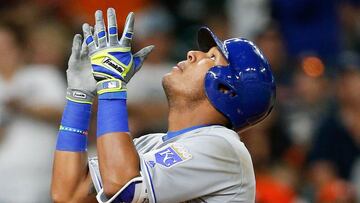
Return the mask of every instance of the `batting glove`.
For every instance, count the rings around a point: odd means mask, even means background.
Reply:
[[[89,53],[88,48],[86,44],[82,42],[83,40],[81,34],[76,34],[73,39],[72,52],[68,62],[68,68],[66,72],[68,85],[67,92],[67,96],[66,94],[67,99],[79,103],[89,103],[91,104],[94,97],[96,93],[96,81],[93,76],[91,66],[90,59],[88,55]]]
[[[134,13],[129,13],[127,17],[123,33],[121,39],[118,41],[118,31],[116,19],[116,14],[114,8],[109,8],[107,11],[108,25],[107,31],[106,31],[102,13],[100,10],[96,11],[95,16],[96,23],[95,26],[95,33],[93,34],[91,27],[87,24],[83,24],[83,31],[86,43],[89,49],[92,68],[94,76],[97,81],[97,92],[100,94],[111,92],[115,92],[126,91],[126,85],[132,77],[141,67],[146,57],[152,50],[154,46],[149,46],[142,49],[134,55],[131,52],[131,43],[133,35],[134,25]]]

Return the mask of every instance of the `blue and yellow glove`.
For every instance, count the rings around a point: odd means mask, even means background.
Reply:
[[[100,137],[106,134],[116,132],[129,132],[126,102],[127,94],[126,89],[126,85],[132,77],[141,67],[146,57],[152,50],[155,46],[149,46],[142,49],[134,55],[131,52],[131,42],[133,37],[134,19],[134,15],[131,11],[127,17],[122,36],[118,41],[118,31],[115,10],[112,8],[107,9],[108,27],[106,31],[102,13],[100,10],[96,11],[95,16],[95,34],[89,25],[85,23],[83,26],[83,30],[85,41],[89,49],[90,58],[93,74],[97,82],[98,103],[97,136]]]
[[[131,43],[133,35],[134,21],[134,13],[131,12],[127,17],[123,33],[121,39],[118,41],[118,30],[116,20],[116,14],[114,8],[109,8],[107,12],[108,23],[108,27],[106,31],[102,13],[100,10],[96,11],[95,16],[95,32],[93,35],[92,28],[87,24],[83,25],[84,38],[89,48],[92,68],[94,76],[97,81],[97,91],[100,96],[105,93],[124,92],[123,96],[126,98],[126,85],[132,77],[141,67],[146,57],[152,50],[155,46],[149,46],[144,48],[135,54],[131,54]]]

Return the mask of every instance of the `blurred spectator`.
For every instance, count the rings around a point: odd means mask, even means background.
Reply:
[[[318,1],[310,0],[272,0],[271,3],[273,16],[279,23],[282,34],[283,34],[290,57],[295,58],[304,54],[317,54],[323,61],[324,59],[326,65],[335,63],[334,62],[340,52],[340,35],[339,31],[340,29],[337,10],[338,2],[337,0]]]
[[[64,101],[65,84],[63,79],[57,70],[48,66],[23,66],[22,62],[26,59],[27,53],[23,50],[24,43],[19,42],[13,37],[24,32],[20,32],[3,27],[1,34],[1,42],[4,53],[0,53],[10,61],[2,65],[1,69],[7,69],[11,66],[11,75],[2,74],[2,78],[6,78],[7,85],[2,87],[6,90],[1,92],[2,97],[7,97],[6,108],[11,116],[4,135],[0,145],[0,179],[2,180],[0,186],[0,202],[32,202],[36,203],[49,202],[50,198],[49,194],[51,170],[52,156],[57,130],[57,124],[59,121]],[[59,47],[42,47],[46,49],[56,49]],[[47,53],[42,51],[37,53]],[[38,31],[34,28],[33,32]]]
[[[12,0],[14,1],[4,3],[2,8],[1,12],[2,12],[1,18],[14,24],[21,26],[24,29],[20,31],[21,33],[25,32],[30,29],[31,29],[31,26],[35,25],[44,19],[41,17],[44,15],[47,9],[46,7],[42,7],[38,4],[33,1],[16,0]],[[49,18],[44,18],[47,19]]]
[[[270,23],[271,19],[270,20],[269,1],[267,0],[228,0],[226,9],[228,11],[231,36],[240,36],[252,40],[254,40],[257,34],[265,27]]]
[[[249,151],[252,157],[257,182],[256,183],[256,203],[274,203],[278,202],[287,203],[293,203],[297,198],[296,192],[296,187],[298,180],[297,174],[298,172],[285,163],[282,155],[285,153],[289,146],[289,142],[277,125],[277,115],[274,111],[265,121],[257,125],[242,133],[241,134],[241,139],[245,144]]]
[[[360,58],[356,57],[357,58],[348,58],[342,61],[345,63],[337,79],[337,96],[338,108],[324,120],[318,132],[310,154],[310,168],[317,173],[313,173],[313,180],[314,184],[321,182],[331,183],[334,179],[338,181],[344,180],[349,181],[352,173],[355,174],[356,164],[360,156],[360,96],[359,92],[360,84]],[[324,178],[320,181],[318,174],[333,174],[328,178]],[[323,188],[317,188],[317,191],[321,190]],[[323,184],[317,184],[322,186]]]
[[[339,176],[346,179],[349,179],[353,164],[356,159],[360,154],[360,125],[358,125],[360,122],[360,96],[359,92],[360,84],[360,63],[356,64],[352,64],[349,60],[348,62],[341,71],[337,83],[337,95],[339,107],[334,113],[329,115],[322,124],[312,149],[311,157],[311,161],[322,160],[330,161],[336,168]]]
[[[173,59],[177,61],[184,59],[184,54],[193,49],[197,49],[196,35],[194,35],[198,30],[201,26],[208,25],[217,33],[220,38],[225,39],[223,37],[228,35],[228,21],[227,14],[225,9],[226,1],[210,0],[180,0],[171,1],[165,0],[158,0],[169,12],[172,16],[174,20],[174,25],[175,25],[173,34],[175,43],[173,48],[174,52],[173,55]]]
[[[340,20],[342,27],[342,37],[344,45],[347,49],[352,50],[353,50],[359,53],[360,51],[360,1],[358,0],[345,0],[347,1],[342,1],[342,3],[339,10],[340,10]]]
[[[256,202],[259,203],[291,203],[296,202],[297,198],[298,198],[296,194],[294,182],[290,182],[296,179],[296,174],[290,169],[284,165],[279,165],[271,169],[267,175],[266,173],[260,174],[262,173],[256,175],[257,179],[256,184]]]
[[[272,164],[284,161],[284,155],[289,149],[291,143],[282,125],[279,121],[280,114],[276,106],[274,110],[269,117],[260,124],[251,128],[240,134],[243,141],[244,141],[252,156],[255,168],[262,168]]]
[[[30,64],[46,65],[51,66],[52,69],[57,69],[61,67],[67,66],[67,58],[65,56],[69,48],[68,42],[70,41],[68,30],[61,24],[56,21],[46,22],[40,23],[33,25],[32,30],[29,31],[28,41],[29,59]]]
[[[323,161],[318,161],[312,165],[310,172],[311,183],[314,188],[314,192],[313,197],[307,197],[308,200],[312,202],[323,203],[356,203],[356,195],[354,187],[348,182],[338,177],[335,168],[329,162]]]
[[[162,7],[158,5],[152,5],[137,14],[136,18],[135,31],[136,46],[138,50],[144,47],[152,44],[155,45],[155,49],[147,59],[142,68],[131,81],[128,85],[128,105],[130,120],[130,126],[133,136],[138,136],[146,133],[158,131],[166,131],[167,125],[167,104],[165,95],[161,84],[163,76],[170,71],[171,67],[176,64],[170,61],[170,56],[173,50],[173,40],[172,36],[173,26],[173,20],[169,13]]]
[[[199,0],[195,1],[191,0],[176,0],[172,1],[162,0],[153,0],[153,2],[159,2],[167,8],[170,12],[177,20],[176,24],[178,25],[178,29],[183,29],[185,32],[184,26],[193,26],[190,24],[198,24],[206,20],[207,18],[221,14],[226,14],[225,6],[227,1],[207,0]],[[194,12],[188,12],[192,10]]]
[[[4,57],[0,62],[0,127],[1,131],[0,138],[0,142],[6,127],[10,120],[10,114],[6,106],[9,100],[13,97],[14,91],[13,92],[14,86],[13,88],[12,80],[17,71],[23,63],[23,59],[21,56],[21,49],[24,45],[24,40],[20,33],[21,29],[18,27],[7,22],[0,22],[0,54]]]
[[[291,78],[292,82],[290,97],[280,106],[281,113],[281,119],[286,132],[290,139],[292,144],[291,148],[288,152],[287,159],[294,164],[299,167],[303,165],[307,155],[310,146],[314,139],[315,135],[319,128],[321,123],[328,113],[328,112],[331,107],[331,95],[330,91],[331,87],[325,72],[325,68],[319,58],[313,56],[303,57],[296,69]]]

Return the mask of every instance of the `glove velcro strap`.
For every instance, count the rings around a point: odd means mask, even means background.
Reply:
[[[92,104],[93,98],[94,98],[94,94],[90,92],[82,90],[72,89],[68,88],[67,90],[66,97],[68,100],[78,103],[83,103]]]
[[[105,80],[99,81],[97,84],[97,91],[98,95],[100,95],[106,93],[122,92],[126,92],[126,83],[118,79],[107,79]]]

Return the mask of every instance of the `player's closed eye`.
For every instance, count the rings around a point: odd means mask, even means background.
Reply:
[[[210,58],[210,59],[215,61],[216,59],[216,57],[213,53]]]

